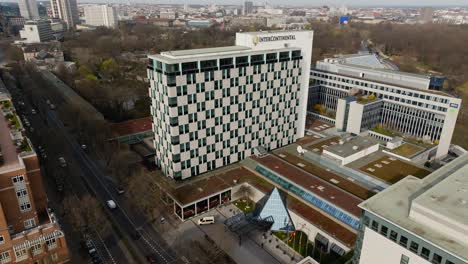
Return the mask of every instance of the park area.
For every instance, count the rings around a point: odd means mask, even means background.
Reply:
[[[385,156],[360,168],[360,170],[375,177],[385,181],[391,184],[395,183],[409,175],[411,175],[421,179],[430,174],[430,171],[405,162],[397,159],[397,158]]]

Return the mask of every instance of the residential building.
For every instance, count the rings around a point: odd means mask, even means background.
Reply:
[[[253,3],[252,1],[245,1],[244,4],[244,9],[243,11],[244,15],[251,14],[254,12],[254,8]]]
[[[18,0],[18,3],[20,11],[20,15],[26,19],[28,20],[35,19],[39,19],[39,15],[38,8],[36,0]]]
[[[461,104],[461,99],[437,90],[444,84],[440,79],[430,76],[400,72],[392,68],[393,66],[383,62],[374,55],[370,54],[361,54],[325,59],[318,62],[315,68],[311,72],[311,86],[309,94],[309,111],[313,111],[317,106],[324,108],[328,114],[333,119],[338,130],[356,134],[372,129],[380,125],[405,136],[422,139],[438,146],[435,158],[443,158],[448,152],[452,136]]]
[[[51,42],[47,43],[37,43],[25,45],[21,47],[23,52],[24,60],[27,62],[41,63],[42,62],[49,64],[55,64],[60,62],[64,62],[64,55],[61,47],[60,42]]]
[[[24,28],[20,32],[21,42],[26,43],[36,43],[45,42],[49,41],[54,40],[54,36],[52,35],[51,22],[47,20],[31,20],[25,22]]]
[[[358,205],[363,210],[359,234],[357,239],[354,257],[354,264],[369,264],[373,263],[390,264],[398,263],[439,264],[463,264],[468,263],[468,213],[466,209],[468,198],[468,183],[466,175],[468,168],[468,153],[439,169],[423,179],[409,176],[371,198]]]
[[[76,27],[77,24],[79,24],[79,17],[77,4],[76,0],[49,0],[52,2],[50,2],[52,14],[51,14],[53,18],[58,18],[64,21],[67,25],[68,29],[72,29]]]
[[[304,135],[304,131],[313,31],[274,31],[264,32],[236,33],[236,46],[164,52],[160,54],[149,56],[148,73],[151,85],[150,94],[152,100],[151,113],[153,117],[153,129],[155,136],[156,162],[167,176],[177,179],[185,179],[244,159],[253,154],[255,148],[260,146],[266,149],[274,149],[294,142]]]
[[[3,84],[0,79],[0,110],[2,114],[0,118],[0,263],[65,263],[69,261],[69,255],[64,234],[55,216],[47,206],[47,197],[42,183],[41,172],[39,161],[30,141],[24,134],[21,122],[7,93],[2,88]]]
[[[117,12],[113,6],[105,5],[88,5],[84,7],[85,23],[92,26],[102,26],[112,28],[114,28],[118,26]]]
[[[174,11],[161,11],[159,15],[159,18],[161,18],[175,20],[177,16],[177,13]]]

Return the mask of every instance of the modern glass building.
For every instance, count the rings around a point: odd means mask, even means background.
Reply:
[[[274,188],[268,197],[264,205],[263,205],[259,215],[261,219],[266,219],[272,217],[273,221],[273,225],[271,226],[271,230],[276,231],[294,231],[295,229],[287,208],[285,199],[281,195],[278,189]]]

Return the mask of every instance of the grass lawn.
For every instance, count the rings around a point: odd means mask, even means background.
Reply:
[[[393,184],[397,182],[406,176],[411,175],[421,179],[428,175],[430,171],[410,164],[397,159],[391,160],[392,158],[386,156],[382,158],[368,164],[359,169],[364,172],[387,182]]]
[[[391,152],[401,156],[409,158],[421,151],[425,149],[423,147],[417,146],[413,144],[407,143],[405,143],[400,146],[392,150],[391,151]]]
[[[234,202],[234,205],[239,208],[239,209],[245,213],[249,213],[253,211],[255,209],[255,205],[254,202],[249,199],[243,198],[241,198]]]
[[[399,136],[399,134],[395,132],[385,128],[378,126],[377,126],[372,129],[371,130],[377,133],[381,133],[380,134],[392,137]]]
[[[307,256],[312,254],[313,248],[313,244],[308,239],[308,237],[304,232],[300,231],[295,231],[295,235],[291,238],[292,234],[290,233],[289,232],[289,237],[286,242],[286,236],[287,236],[286,232],[274,231],[273,234],[281,240],[286,243],[297,252],[303,256]]]

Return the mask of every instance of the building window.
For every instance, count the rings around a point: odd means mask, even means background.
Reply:
[[[26,229],[27,229],[31,228],[35,226],[35,222],[34,218],[30,218],[32,219],[29,219],[25,221],[24,220],[24,225]]]
[[[31,246],[32,253],[33,255],[37,255],[41,253],[42,253],[42,247],[40,243],[37,243]]]
[[[31,206],[29,202],[25,202],[20,205],[20,210],[23,212],[29,211],[31,210]]]
[[[2,244],[6,241],[4,241],[4,237],[2,236],[0,236],[0,244]]]
[[[405,255],[402,255],[401,257],[400,264],[408,264],[409,262],[409,257]]]
[[[21,175],[17,175],[19,176],[12,177],[12,179],[13,183],[22,182],[24,181],[24,177]]]
[[[390,233],[390,238],[391,240],[396,242],[398,235],[395,231],[392,230]]]
[[[402,236],[401,235],[399,244],[404,247],[406,248],[407,246],[408,238],[404,237],[406,236]]]
[[[410,245],[410,250],[415,253],[417,253],[419,248],[419,246],[416,242],[412,241]]]
[[[428,258],[429,260],[430,250],[424,247],[423,246],[421,253],[421,257],[422,257],[427,260]]]
[[[0,253],[0,263],[9,263],[11,260],[10,253],[8,251]]]
[[[372,224],[371,228],[375,231],[378,231],[379,223],[374,220],[372,220]]]
[[[432,259],[432,263],[435,264],[441,264],[442,262],[442,257],[439,255],[435,253],[434,254]]]
[[[16,261],[20,261],[26,259],[27,259],[28,256],[27,251],[25,248],[24,249],[20,249],[17,251],[15,251]]]
[[[49,249],[53,249],[57,247],[56,239],[55,238],[52,238],[48,239],[45,241],[48,249],[51,250]]]
[[[388,233],[388,228],[387,227],[382,225],[381,228],[380,233],[386,237]]]

